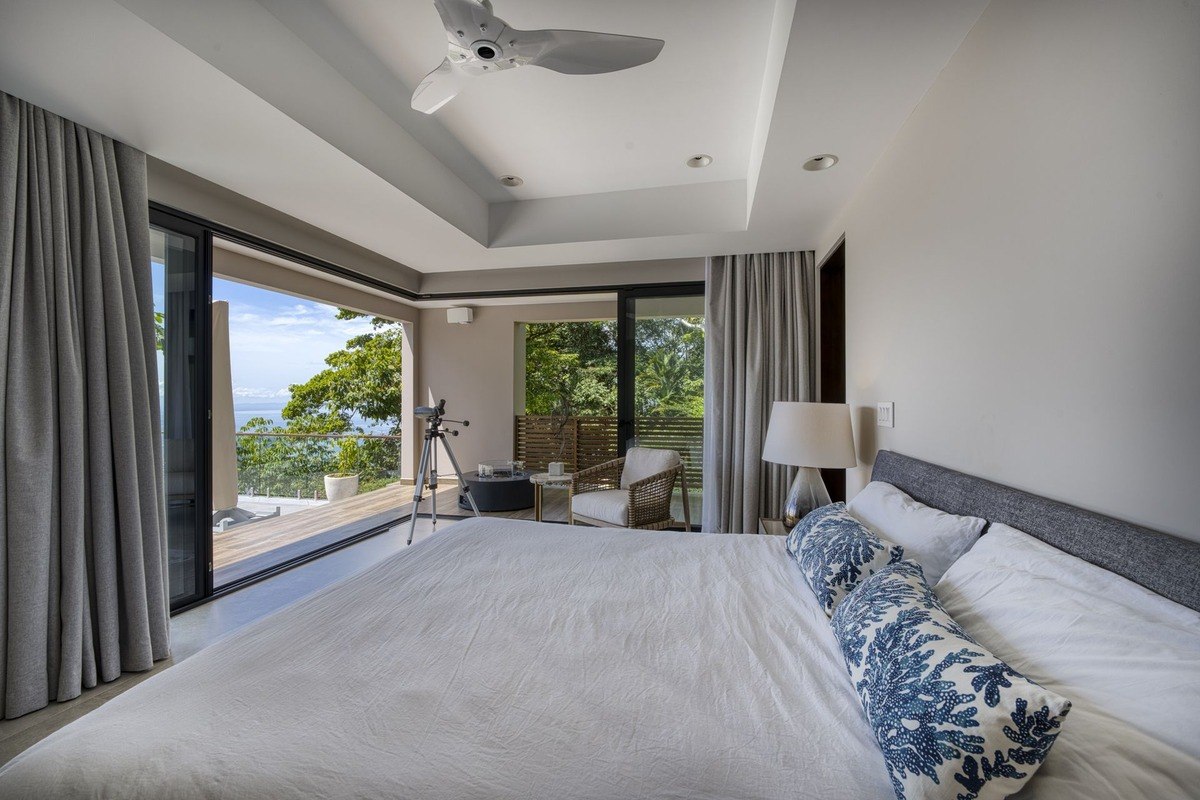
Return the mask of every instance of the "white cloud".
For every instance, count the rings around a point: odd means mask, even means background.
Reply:
[[[290,399],[290,392],[286,389],[271,390],[267,388],[235,386],[232,391],[235,400],[240,399],[268,400],[285,399]]]
[[[295,302],[293,298],[286,298],[287,304],[270,305],[231,299],[229,325],[232,376],[236,399],[273,399],[289,397],[287,386],[303,382],[326,367],[324,360],[329,354],[343,348],[348,340],[371,330],[370,319],[338,320],[336,308],[308,302]],[[283,300],[283,295],[273,295]]]

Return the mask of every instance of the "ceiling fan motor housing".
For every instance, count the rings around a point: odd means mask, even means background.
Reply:
[[[448,53],[442,64],[426,76],[413,92],[411,107],[424,113],[433,113],[458,94],[463,85],[461,78],[472,78],[525,65],[534,65],[565,74],[578,75],[598,74],[626,69],[653,61],[665,43],[659,39],[596,32],[552,29],[526,31],[513,28],[494,14],[490,0],[432,0],[444,27],[448,44]]]
[[[470,48],[475,57],[482,61],[487,62],[497,61],[503,59],[503,49],[499,43],[486,40],[479,40],[471,44]]]

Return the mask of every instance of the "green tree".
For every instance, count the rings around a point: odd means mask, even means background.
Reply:
[[[526,414],[551,415],[567,401],[577,415],[616,416],[616,321],[528,323],[526,327]],[[635,411],[638,416],[703,416],[704,333],[702,316],[648,317],[636,320],[635,377]]]
[[[401,413],[402,328],[400,323],[380,317],[371,319],[372,330],[349,340],[344,348],[325,357],[326,368],[305,382],[289,386],[291,397],[281,413],[291,428],[305,432],[348,432],[352,430],[352,419],[357,416],[374,424],[388,424],[390,433],[399,434]],[[340,308],[336,318],[346,320],[362,318],[367,315]]]
[[[154,311],[154,324],[156,348],[159,351],[165,351],[165,314],[161,311]]]
[[[703,402],[702,365],[699,375],[678,351],[658,351],[647,355],[639,366],[635,403],[638,416],[702,416]]]
[[[371,331],[349,339],[343,348],[325,357],[326,368],[306,381],[289,387],[291,398],[282,411],[285,424],[279,427],[259,416],[248,421],[240,431],[263,435],[237,437],[239,481],[245,489],[283,494],[319,495],[323,490],[323,476],[337,471],[360,474],[360,491],[369,491],[393,481],[398,468],[399,451],[396,440],[316,438],[289,436],[280,434],[362,434],[364,429],[353,426],[356,418],[374,425],[386,425],[390,434],[399,436],[401,420],[402,324],[379,316],[371,318]],[[367,315],[340,308],[336,318],[343,320],[360,319]]]
[[[699,417],[703,415],[704,341],[703,318],[698,316],[649,317],[636,320],[635,376],[635,413],[639,416],[686,416]]]
[[[616,321],[528,323],[526,327],[526,413],[533,415],[552,415],[567,399],[577,415],[612,416],[616,414]]]

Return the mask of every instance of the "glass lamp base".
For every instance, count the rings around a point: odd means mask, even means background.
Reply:
[[[802,518],[813,510],[831,502],[830,496],[822,478],[819,469],[811,467],[800,467],[790,488],[785,503],[781,520],[785,528],[790,531]]]

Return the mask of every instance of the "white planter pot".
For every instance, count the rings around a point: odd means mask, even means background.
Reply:
[[[327,499],[331,502],[335,502],[355,496],[359,488],[359,476],[357,474],[348,476],[330,475],[325,475],[324,480]]]

